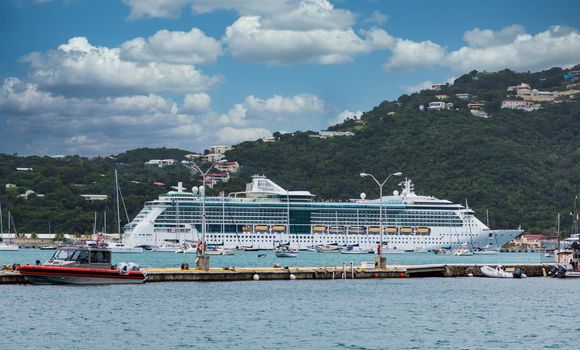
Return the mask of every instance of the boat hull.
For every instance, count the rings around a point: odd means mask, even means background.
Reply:
[[[32,284],[65,284],[86,285],[109,284],[138,284],[143,283],[146,279],[146,274],[141,271],[128,271],[123,273],[117,270],[81,268],[54,267],[50,266],[35,266],[25,265],[20,267],[19,271],[24,276],[26,280]]]

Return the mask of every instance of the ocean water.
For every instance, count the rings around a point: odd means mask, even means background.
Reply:
[[[203,349],[524,349],[578,349],[577,335],[580,330],[580,304],[576,300],[580,281],[545,278],[531,278],[520,280],[473,278],[426,278],[416,279],[214,282],[205,283],[185,282],[106,286],[52,286],[2,285],[2,306],[0,310],[1,349],[175,349],[180,348]]]
[[[244,267],[269,267],[277,263],[287,266],[306,266],[310,267],[327,266],[341,266],[344,262],[348,265],[352,261],[356,266],[364,261],[369,263],[374,261],[374,254],[364,254],[348,255],[337,253],[320,253],[304,251],[300,253],[298,258],[277,258],[272,251],[261,251],[257,252],[237,252],[232,256],[210,256],[210,267],[223,267],[227,266]],[[483,256],[465,256],[441,255],[430,253],[407,253],[403,254],[387,254],[387,264],[394,264],[476,264],[511,264],[515,263],[524,264],[529,263],[552,262],[548,260],[540,253],[501,253],[497,255]],[[192,266],[195,261],[195,254],[178,254],[171,252],[158,252],[146,251],[140,254],[113,254],[113,262],[134,262],[144,266],[165,267],[178,267],[185,262]],[[54,251],[44,251],[33,249],[23,249],[14,252],[8,251],[0,251],[0,265],[19,263],[34,264],[37,259],[43,262],[50,258]],[[266,254],[263,258],[257,256]]]
[[[514,280],[475,278],[401,279],[338,280],[150,283],[142,285],[88,286],[56,286],[2,285],[0,307],[1,349],[172,349],[181,348],[204,349],[529,349],[578,349],[576,336],[580,330],[580,302],[577,302],[580,280],[541,278]],[[320,265],[321,261],[341,263],[345,255],[333,254],[302,253],[298,259],[264,260],[249,252],[223,257],[212,257],[212,263],[240,266],[261,261],[265,267],[274,260],[293,266]],[[140,255],[116,255],[122,259],[170,267],[186,259],[178,254],[148,252]],[[401,263],[426,262],[440,263],[446,258],[464,262],[472,257],[455,257],[430,254],[411,254],[388,257]],[[51,253],[46,251],[23,250],[18,252],[2,252],[2,261],[45,259]],[[540,262],[540,254],[501,254],[493,257],[476,257],[507,262]],[[373,260],[371,255],[363,260]]]

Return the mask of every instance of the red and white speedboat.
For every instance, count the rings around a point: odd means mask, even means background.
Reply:
[[[22,265],[19,269],[20,273],[32,284],[126,284],[143,283],[146,278],[146,273],[140,270],[137,265],[130,263],[120,263],[115,266],[111,266],[111,250],[104,248],[80,247],[63,247],[56,250],[51,259],[41,265]]]

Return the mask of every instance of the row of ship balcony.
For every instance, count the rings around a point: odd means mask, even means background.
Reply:
[[[312,234],[359,234],[363,235],[368,234],[380,234],[380,227],[376,226],[333,226],[317,225],[312,227]],[[383,228],[383,233],[390,235],[414,235],[427,236],[431,234],[431,228],[427,227],[416,227],[406,226],[400,227],[388,226]],[[249,234],[262,233],[268,234],[281,233],[287,233],[287,225],[258,225],[252,226],[248,225],[243,227],[242,231]]]

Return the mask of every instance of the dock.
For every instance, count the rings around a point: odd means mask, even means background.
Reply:
[[[146,269],[147,275],[146,283],[169,282],[218,282],[241,281],[303,280],[327,280],[405,278],[438,277],[481,277],[480,267],[486,264],[439,264],[417,265],[390,265],[386,268],[382,269],[363,267],[343,264],[342,266],[330,267],[234,267],[212,268],[208,271],[173,268],[152,268]],[[545,277],[550,269],[550,264],[531,264],[523,265],[517,264],[528,277]],[[27,280],[17,271],[0,271],[0,284],[24,284]],[[508,272],[514,269],[516,265],[504,264]],[[572,278],[574,273],[570,272]]]

